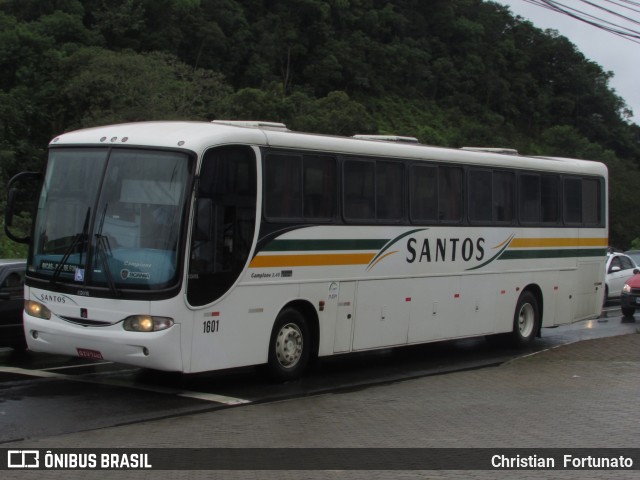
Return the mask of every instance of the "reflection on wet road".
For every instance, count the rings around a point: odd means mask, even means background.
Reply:
[[[0,349],[0,442],[42,437],[216,409],[318,394],[362,389],[375,385],[468,369],[489,367],[523,355],[527,355],[568,343],[595,338],[636,332],[640,326],[640,320],[621,317],[619,306],[610,305],[599,319],[551,329],[543,329],[542,337],[526,350],[518,351],[494,347],[482,338],[452,341],[338,356],[319,360],[301,380],[284,384],[272,384],[258,367],[229,371],[190,375],[149,371],[108,362],[89,362],[83,359]]]

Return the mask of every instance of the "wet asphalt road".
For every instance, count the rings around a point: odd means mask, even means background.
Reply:
[[[482,338],[438,343],[321,359],[301,380],[284,384],[272,384],[259,368],[191,375],[147,371],[122,365],[105,362],[90,362],[81,359],[26,352],[21,354],[8,349],[0,349],[0,443],[44,437],[193,413],[331,392],[365,389],[370,386],[401,381],[413,378],[497,365],[513,358],[581,340],[636,332],[640,325],[640,313],[637,320],[622,317],[618,306],[610,305],[599,319],[551,329],[543,329],[542,337],[524,352],[494,347]]]

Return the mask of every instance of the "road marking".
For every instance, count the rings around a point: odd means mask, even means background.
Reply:
[[[249,400],[224,396],[216,394],[212,394],[201,392],[188,391],[177,394],[180,396],[208,401],[211,401],[228,405],[235,405],[246,404],[253,403]]]
[[[74,369],[86,367],[90,367],[104,365],[110,365],[114,363],[112,362],[97,362],[95,363],[81,364],[56,367],[47,368],[41,369],[44,371],[54,371],[68,369]]]
[[[133,389],[157,393],[173,395],[232,406],[253,403],[249,400],[210,393],[175,389],[166,387],[138,385],[132,385],[125,382],[114,380],[98,380],[48,371],[40,370],[32,370],[15,367],[8,367],[0,366],[0,372],[19,374],[41,378],[50,378],[102,385],[106,385]]]
[[[12,373],[43,378],[59,378],[63,379],[68,377],[68,376],[51,372],[44,371],[40,370],[33,370],[25,369],[14,367],[0,367],[0,372],[8,373]]]

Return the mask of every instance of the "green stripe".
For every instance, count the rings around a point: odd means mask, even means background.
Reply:
[[[403,238],[407,236],[423,230],[429,230],[426,228],[421,228],[419,229],[411,230],[400,235],[387,242],[385,245],[371,261],[367,269],[371,267],[380,256],[393,245],[397,242]]]
[[[347,239],[343,240],[335,239],[326,240],[313,239],[309,240],[275,240],[266,246],[262,251],[275,252],[298,251],[326,251],[343,250],[347,251],[360,250],[377,250],[383,247],[387,243],[388,239]]]
[[[555,249],[533,250],[509,250],[503,253],[498,260],[529,259],[558,258],[585,257],[597,257],[601,256],[604,258],[607,250],[598,248],[599,249]]]
[[[467,269],[468,271],[475,270],[482,268],[487,265],[493,262],[496,258],[500,257],[503,252],[508,248],[511,242],[515,235],[513,233],[511,236],[498,253],[485,262],[475,267],[474,267]]]

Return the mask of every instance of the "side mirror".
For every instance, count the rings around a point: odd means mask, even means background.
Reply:
[[[609,268],[609,273],[615,273],[621,271],[621,267],[617,266],[613,266]]]
[[[4,229],[8,238],[18,243],[30,243],[30,236],[20,236],[13,233],[10,229],[13,225],[14,212],[16,211],[16,204],[21,203],[17,201],[20,193],[26,193],[26,191],[22,192],[17,188],[13,186],[20,181],[27,180],[32,180],[41,181],[42,175],[37,172],[23,172],[16,175],[9,180],[7,187],[8,196],[5,211],[5,222]],[[23,208],[26,205],[22,205]]]
[[[193,240],[206,242],[211,240],[213,237],[212,229],[213,225],[213,203],[211,198],[196,198],[196,211],[193,234]]]

